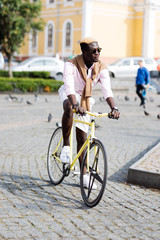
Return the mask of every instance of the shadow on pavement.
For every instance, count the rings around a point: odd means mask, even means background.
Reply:
[[[61,186],[55,186],[49,181],[43,179],[31,177],[25,174],[21,176],[16,174],[3,173],[0,178],[0,183],[1,193],[3,193],[4,199],[7,198],[11,198],[12,202],[16,204],[17,200],[15,199],[18,199],[18,204],[20,208],[27,209],[25,208],[31,209],[37,211],[41,209],[45,209],[50,208],[49,204],[50,205],[56,206],[62,208],[76,208],[74,209],[81,208],[85,208],[85,206],[84,202],[77,198],[78,199],[75,198],[71,195],[63,193],[62,188],[66,185],[70,185],[70,187],[78,187],[78,185],[76,184],[72,184],[62,183]]]
[[[160,137],[159,139],[155,141],[152,145],[143,150],[143,151],[133,158],[128,162],[121,168],[115,173],[111,175],[108,179],[109,181],[116,182],[126,183],[127,182],[128,174],[129,167],[139,160],[141,158],[149,151],[160,142]]]

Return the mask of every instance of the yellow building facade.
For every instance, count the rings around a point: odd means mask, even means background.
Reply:
[[[80,54],[79,41],[83,38],[89,36],[95,37],[97,39],[102,50],[101,56],[107,64],[117,58],[132,56],[139,56],[152,57],[156,58],[160,57],[160,49],[159,45],[160,39],[160,0],[80,0],[42,0],[42,7],[41,16],[45,22],[45,27],[43,31],[26,36],[24,45],[20,50],[20,56],[24,58],[25,57],[45,55],[48,56],[54,56],[58,54],[63,58],[67,58],[74,54]]]

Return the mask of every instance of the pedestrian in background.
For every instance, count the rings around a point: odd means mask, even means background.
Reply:
[[[141,101],[140,106],[145,105],[146,93],[146,85],[149,85],[150,80],[150,76],[149,72],[147,68],[143,66],[143,61],[141,60],[139,60],[138,63],[140,67],[137,72],[136,83],[136,92],[139,97]]]

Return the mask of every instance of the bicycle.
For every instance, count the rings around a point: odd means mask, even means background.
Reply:
[[[88,207],[93,207],[97,205],[100,201],[103,195],[105,189],[107,178],[107,172],[108,168],[107,163],[107,157],[104,146],[103,146],[102,142],[95,137],[95,118],[98,118],[106,116],[110,117],[108,113],[93,113],[86,111],[86,114],[88,114],[94,118],[90,123],[82,121],[78,119],[73,118],[73,122],[78,122],[89,125],[91,127],[87,139],[75,157],[73,157],[73,125],[70,134],[70,164],[61,163],[60,156],[63,144],[62,127],[58,127],[53,133],[50,140],[48,149],[47,158],[47,168],[49,177],[51,181],[55,186],[61,183],[65,177],[69,175],[71,170],[74,170],[74,166],[79,157],[85,149],[80,174],[80,182],[81,194],[83,199],[85,203]],[[89,177],[89,188],[85,189],[83,182],[83,175],[88,173]],[[95,183],[97,188],[92,190],[93,183]]]

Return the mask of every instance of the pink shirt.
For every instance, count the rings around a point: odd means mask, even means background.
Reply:
[[[75,94],[75,92],[81,95],[82,95],[82,92],[85,85],[85,83],[77,69],[75,65],[70,62],[65,62],[63,75],[63,79],[67,96],[71,94]],[[100,84],[101,85],[103,94],[105,99],[109,97],[113,97],[113,94],[111,89],[110,80],[109,74],[107,69],[103,69],[99,74],[94,80],[92,83],[92,87],[93,87],[97,84],[98,80]],[[88,69],[88,73],[86,77],[91,78],[94,64]],[[86,70],[87,72],[87,68],[86,66]]]

